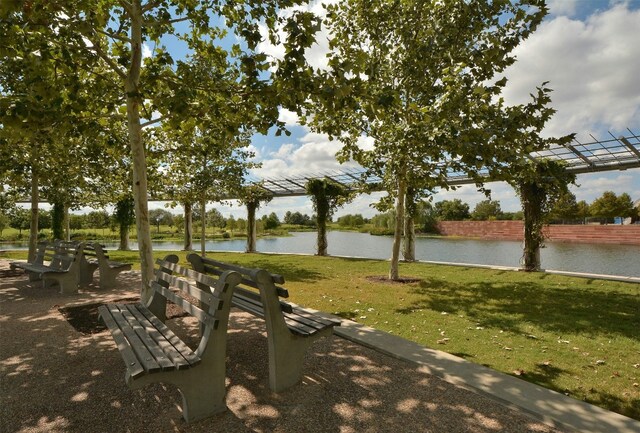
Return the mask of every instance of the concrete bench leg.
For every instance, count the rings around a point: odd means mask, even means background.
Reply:
[[[131,266],[127,267],[117,268],[106,270],[103,268],[100,269],[100,289],[113,289],[116,285],[116,279],[120,272],[127,270],[130,270]]]
[[[221,375],[219,372],[203,371],[198,368],[180,371],[175,371],[144,376],[134,381],[126,377],[127,383],[131,389],[139,389],[149,384],[158,382],[167,383],[177,386],[182,396],[183,401],[182,410],[185,421],[189,423],[223,412],[227,409],[225,402],[226,393],[224,365],[223,363]]]
[[[270,389],[275,392],[281,392],[299,383],[302,379],[303,363],[305,354],[313,339],[309,338],[296,337],[290,334],[279,336],[282,338],[269,338],[269,381]]]
[[[67,274],[52,276],[47,276],[45,275],[43,279],[46,288],[54,282],[58,283],[60,287],[60,294],[74,294],[78,292],[78,279],[77,275],[73,274],[65,273]]]

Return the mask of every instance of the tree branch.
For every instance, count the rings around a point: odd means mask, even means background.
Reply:
[[[96,52],[95,53],[107,63],[115,73],[119,75],[123,80],[127,80],[127,75],[99,46],[92,40],[88,38],[91,43],[92,43],[92,47],[88,47]]]
[[[133,5],[129,2],[126,0],[119,0],[120,5],[124,8],[127,14],[131,17],[133,16]]]
[[[124,42],[131,43],[131,39],[127,37],[114,34],[98,29],[96,29],[96,32],[106,36],[110,38]]]
[[[149,11],[155,8],[161,4],[163,2],[160,0],[156,0],[154,1],[148,1],[147,4],[142,6],[142,13],[148,12]]]
[[[141,124],[141,127],[144,128],[158,123],[167,119],[171,117],[172,116],[163,116],[158,118],[157,118]]]
[[[179,17],[181,18],[177,18],[166,21],[153,21],[155,22],[147,21],[143,21],[143,26],[147,27],[151,27],[163,24],[171,24],[175,23],[188,21],[190,19],[187,17]]]

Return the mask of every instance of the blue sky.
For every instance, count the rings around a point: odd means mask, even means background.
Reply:
[[[549,0],[550,13],[536,32],[516,49],[518,61],[504,73],[509,80],[504,96],[507,103],[524,103],[539,84],[548,80],[552,89],[553,106],[558,111],[544,132],[549,135],[562,135],[574,132],[582,143],[592,141],[589,133],[599,139],[609,139],[608,130],[617,136],[627,133],[627,126],[636,134],[640,133],[640,28],[640,0],[624,1],[592,0]],[[279,137],[272,135],[254,137],[252,147],[263,167],[250,173],[253,179],[274,178],[310,172],[325,172],[340,168],[334,157],[340,145],[299,125],[294,114],[282,110],[280,118],[287,123],[292,135]],[[578,200],[592,201],[608,189],[619,194],[629,192],[634,200],[640,200],[640,168],[632,170],[580,175],[576,186],[571,188]],[[313,213],[311,204],[307,197],[277,198],[259,210],[259,214],[275,212],[282,217],[286,211]],[[502,183],[492,183],[489,187],[492,191],[492,199],[500,201],[503,211],[516,211],[521,207],[510,186]],[[470,204],[471,208],[485,197],[471,185],[462,187],[455,191],[443,191],[435,195],[434,201],[458,198]],[[369,206],[382,195],[361,196],[349,205],[337,212],[337,216],[349,213],[360,213],[369,218],[377,212]],[[307,52],[311,65],[319,66],[323,64],[327,48],[326,35],[321,35],[318,44]],[[211,204],[227,216],[246,217],[246,210],[236,205]],[[166,41],[169,50],[177,57],[184,55],[182,46]],[[269,55],[278,56],[280,49],[265,43],[259,47]],[[307,8],[322,15],[321,2],[312,1]],[[163,203],[151,203],[150,207],[162,207]]]

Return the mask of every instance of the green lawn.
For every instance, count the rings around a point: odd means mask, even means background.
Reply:
[[[556,275],[422,264],[401,264],[401,276],[420,278],[419,282],[404,284],[375,281],[367,277],[386,275],[389,263],[382,261],[308,256],[229,253],[210,253],[212,258],[266,269],[284,275],[293,302],[336,314],[487,366],[640,420],[640,284],[566,277]],[[113,251],[112,259],[135,261],[138,253]],[[25,253],[8,252],[3,257],[25,257]],[[182,263],[187,264],[184,252],[178,252]],[[168,252],[155,252],[160,257]]]

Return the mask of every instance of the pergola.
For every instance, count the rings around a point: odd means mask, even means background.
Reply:
[[[628,128],[626,134],[616,137],[609,131],[610,138],[600,140],[589,134],[593,141],[583,143],[575,139],[567,145],[554,147],[538,152],[531,153],[528,157],[533,160],[547,159],[563,161],[568,171],[577,174],[631,169],[640,167],[640,136]],[[308,173],[303,175],[253,180],[248,183],[257,185],[269,192],[273,197],[300,196],[308,195],[305,189],[306,184],[310,179],[327,178],[350,189],[359,190],[363,181],[373,190],[379,189],[380,178],[374,177],[365,177],[365,172],[361,169],[344,169],[325,172]],[[462,173],[450,172],[447,179],[450,185],[474,184],[475,180]]]

